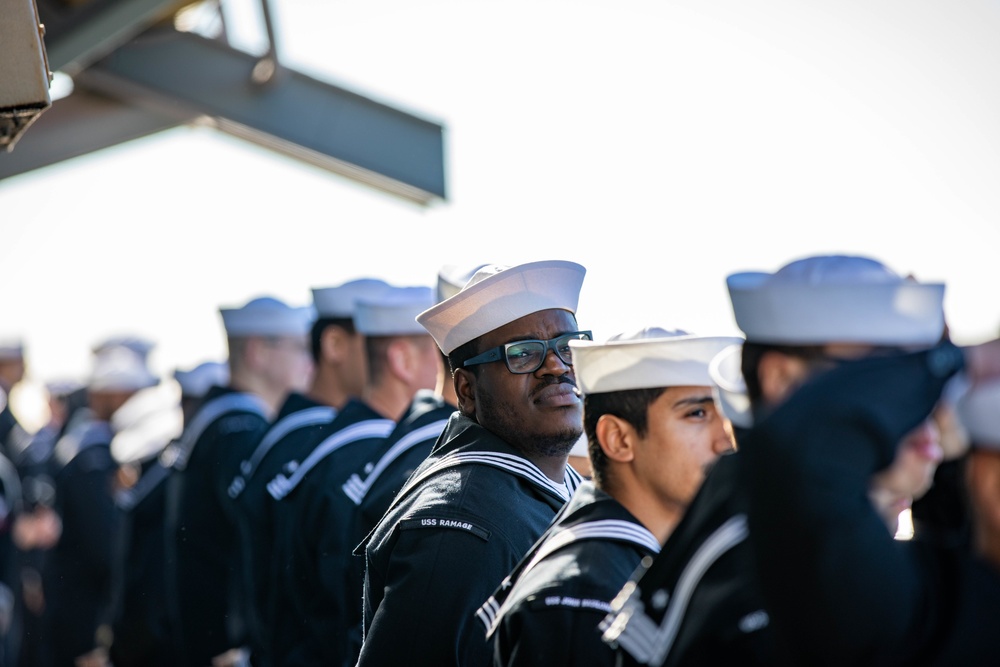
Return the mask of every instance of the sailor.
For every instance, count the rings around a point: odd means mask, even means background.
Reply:
[[[24,442],[28,439],[29,435],[20,424],[15,415],[10,403],[11,393],[24,379],[26,370],[24,347],[23,341],[19,338],[5,338],[0,341],[0,397],[2,397],[2,408],[0,408],[0,453],[12,460],[17,458],[18,441]]]
[[[608,342],[574,341],[571,345],[578,385],[584,397],[584,427],[589,444],[593,480],[584,482],[537,544],[533,547],[478,613],[494,646],[494,665],[540,664],[549,665],[615,665],[615,652],[602,642],[598,627],[613,599],[643,558],[658,553],[701,483],[708,467],[720,456],[734,446],[722,415],[716,410],[708,368],[713,358],[724,348],[741,340],[733,337],[705,337],[653,327],[613,337]]]
[[[239,307],[219,309],[227,338],[230,381],[227,387],[213,387],[180,438],[165,453],[164,464],[171,469],[166,488],[165,542],[167,610],[170,635],[174,641],[176,665],[203,667],[215,659],[222,664],[234,663],[245,654],[246,629],[242,612],[239,559],[235,520],[227,490],[241,461],[247,458],[290,391],[304,389],[311,379],[312,364],[308,354],[307,336],[313,317],[311,307],[292,307],[272,297],[259,297]]]
[[[449,358],[459,405],[427,460],[418,467],[364,545],[366,564],[364,592],[364,639],[358,665],[486,665],[492,656],[476,611],[538,538],[582,480],[566,464],[567,453],[582,433],[582,408],[570,356],[570,340],[590,339],[590,332],[579,330],[575,316],[585,268],[567,261],[540,261],[511,266],[490,265],[479,270],[461,291],[417,317]]]
[[[764,420],[771,412],[828,370],[853,358],[896,352],[902,346],[932,346],[944,335],[943,285],[920,283],[900,276],[880,262],[863,256],[809,256],[789,263],[774,273],[738,272],[726,278],[736,321],[747,341],[720,354],[712,368],[720,399],[735,426],[739,452],[720,458],[661,553],[628,584],[631,595],[622,595],[602,625],[605,640],[620,647],[624,664],[675,665],[729,663],[775,665],[793,661],[788,643],[771,622],[770,600],[761,589],[760,563],[752,546],[754,525],[747,520],[747,501],[739,486],[751,447],[746,429]],[[940,459],[941,451],[933,437],[916,437],[907,442],[922,473],[912,479],[920,482]],[[864,492],[851,500],[873,517],[883,539],[892,544],[892,535],[876,505],[874,469],[865,478]],[[798,530],[784,525],[786,557],[808,562],[820,559]],[[801,483],[805,476],[782,460],[767,477],[779,474],[789,483]],[[870,638],[869,632],[857,632],[850,636],[829,635],[847,651]],[[819,425],[799,437],[834,437],[835,430]],[[784,521],[794,507],[773,508],[775,520]],[[929,417],[929,410],[912,422],[911,431]],[[816,492],[828,487],[824,481],[812,480]],[[825,446],[839,451],[843,444],[830,442]],[[836,664],[855,664],[856,660],[847,659]],[[818,521],[817,530],[830,528]],[[785,586],[796,577],[783,578]]]
[[[419,389],[408,408],[391,433],[382,444],[378,460],[373,464],[369,462],[352,474],[343,485],[343,491],[355,506],[356,531],[354,545],[358,545],[374,528],[408,478],[430,452],[451,415],[458,408],[452,375],[447,366],[447,359],[430,339],[439,361],[435,389]],[[475,272],[486,265],[463,268],[457,265],[445,265],[438,271],[435,304],[452,296],[462,289]],[[362,628],[359,606],[355,626],[350,632],[351,652],[355,659],[360,648]],[[358,549],[352,562],[359,575],[358,581],[363,581],[364,561],[364,549]],[[426,331],[414,319],[409,326],[417,326],[416,332],[427,336]]]
[[[220,362],[206,361],[190,369],[175,369],[173,386],[162,383],[178,394],[171,397],[150,393],[148,402],[137,403],[134,410],[123,409],[127,418],[131,414],[135,430],[127,429],[112,440],[112,453],[121,466],[119,478],[124,470],[136,475],[114,495],[119,514],[119,532],[116,546],[112,604],[112,642],[109,652],[111,662],[117,667],[173,667],[172,644],[169,634],[165,605],[164,523],[166,479],[170,471],[163,461],[167,446],[182,433],[185,422],[190,422],[204,398],[213,387],[225,387],[229,381],[228,366]]]
[[[22,664],[39,664],[45,648],[43,644],[43,627],[44,597],[42,587],[42,575],[45,561],[59,534],[59,519],[53,508],[55,493],[53,474],[55,445],[64,434],[73,407],[83,408],[83,402],[74,405],[73,400],[86,399],[86,387],[84,382],[66,380],[46,382],[45,389],[49,411],[49,420],[30,437],[23,449],[15,452],[14,465],[19,476],[23,505],[20,511],[14,513],[14,522],[11,529],[16,547],[16,558],[10,561],[15,572],[9,572],[15,593],[21,591],[11,629],[7,632],[17,646],[9,646],[7,656],[15,654]],[[18,505],[5,495],[7,506],[12,509]],[[0,458],[0,474],[5,467]]]
[[[358,298],[380,294],[390,286],[384,281],[372,278],[359,278],[334,286],[311,288],[312,299],[316,317],[310,328],[310,349],[315,369],[308,390],[290,392],[277,414],[251,453],[240,463],[227,489],[239,527],[240,561],[252,660],[257,667],[265,667],[272,663],[271,645],[275,620],[269,619],[272,569],[271,561],[275,534],[272,515],[273,501],[266,486],[286,465],[303,460],[316,444],[332,433],[334,419],[350,398],[360,396],[365,380],[363,336],[356,331],[354,318]]]
[[[984,383],[964,393],[957,405],[957,417],[968,435],[970,450],[965,472],[970,505],[972,509],[974,542],[976,555],[1000,571],[1000,494],[1000,380]]]
[[[226,387],[229,383],[229,366],[224,362],[209,360],[200,363],[189,369],[180,368],[174,369],[173,376],[180,390],[180,403],[182,410],[183,420],[185,424],[191,421],[212,387]]]
[[[141,391],[156,386],[160,381],[147,367],[145,358],[124,346],[104,345],[95,354],[92,372],[87,384],[88,407],[85,414],[57,443],[54,454],[55,474],[55,509],[61,521],[61,535],[45,562],[43,577],[47,634],[48,664],[55,666],[77,664],[106,658],[110,642],[110,607],[114,542],[118,525],[113,496],[118,468],[110,449],[117,428],[121,427],[119,415]]]
[[[1000,381],[984,383],[963,394],[956,407],[957,417],[969,438],[969,456],[965,471],[966,486],[973,509],[973,532],[976,553],[1000,571],[1000,513],[996,509],[1000,504],[1000,449]]]
[[[435,342],[414,318],[434,303],[431,287],[392,287],[377,296],[357,300],[355,316],[357,331],[364,336],[368,368],[366,385],[360,398],[349,400],[332,425],[331,433],[298,466],[277,476],[268,487],[274,502],[276,586],[276,662],[285,665],[354,665],[359,640],[350,638],[355,627],[360,635],[363,561],[352,556],[352,550],[360,540],[354,501],[341,488],[353,472],[374,465],[384,450],[383,443],[412,405],[416,392],[435,388],[440,362]]]
[[[888,466],[894,466],[903,455],[900,437],[928,417],[953,382],[985,386],[988,380],[1000,380],[1000,340],[959,348],[947,340],[933,346],[919,345],[915,351],[844,362],[801,388],[750,432],[745,440],[741,487],[759,583],[777,637],[788,647],[793,664],[885,664],[931,666],[996,665],[1000,639],[1000,569],[984,546],[998,537],[989,523],[976,523],[976,552],[961,543],[949,544],[934,540],[894,540],[880,528],[876,505],[857,501]],[[972,478],[973,516],[984,517],[997,509],[997,487],[983,488]]]
[[[427,456],[443,428],[442,420],[446,421],[457,408],[457,398],[451,373],[447,365],[447,358],[439,351],[440,360],[438,380],[433,391],[420,390],[407,411],[383,445],[385,452],[374,466],[368,466],[355,472],[343,486],[345,492],[358,505],[360,538],[365,537],[376,525],[390,505],[392,500],[415,469]],[[435,302],[439,303],[457,294],[483,265],[467,268],[456,265],[446,265],[439,269]],[[360,555],[363,563],[363,551]]]

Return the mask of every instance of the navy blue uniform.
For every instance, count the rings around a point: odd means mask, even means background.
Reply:
[[[348,540],[354,550],[375,527],[414,470],[426,459],[455,409],[431,391],[420,391],[414,398],[407,411],[388,437],[380,445],[374,465],[370,462],[353,474],[342,486],[343,492],[352,504],[354,535]],[[348,608],[349,664],[353,666],[360,650],[362,634],[362,597],[364,573],[364,555],[362,551],[348,560],[345,585],[356,602]]]
[[[587,481],[582,484],[548,530],[479,612],[493,645],[493,664],[498,667],[536,665],[578,667],[615,665],[615,652],[602,641],[598,625],[611,608],[610,603],[644,558],[658,553],[660,546],[655,537],[620,503]]]
[[[171,667],[176,664],[172,654],[173,645],[170,639],[165,604],[165,546],[164,542],[165,484],[169,471],[157,458],[143,465],[142,473],[135,485],[116,494],[115,500],[120,522],[116,541],[112,617],[113,642],[110,648],[110,657],[115,667]]]
[[[246,630],[240,613],[244,605],[241,600],[239,557],[236,522],[228,489],[239,463],[250,454],[268,426],[265,407],[258,397],[226,388],[214,387],[177,442],[167,452],[171,473],[166,482],[166,579],[167,609],[171,636],[175,643],[177,665],[204,667],[215,656],[246,641]]]
[[[322,404],[294,391],[287,398],[277,416],[251,454],[240,463],[239,470],[230,483],[227,492],[234,504],[239,532],[243,596],[253,662],[258,667],[272,664],[268,614],[274,538],[273,501],[267,490],[267,485],[289,460],[300,460],[329,433],[337,413],[335,408]]]
[[[352,399],[342,409],[331,426],[330,434],[302,459],[287,462],[284,470],[267,485],[272,498],[275,535],[272,565],[272,596],[273,648],[275,663],[281,665],[339,665],[351,663],[348,637],[352,617],[360,607],[360,581],[354,589],[345,583],[356,539],[354,506],[341,487],[353,471],[375,462],[381,449],[380,445],[396,426],[394,422],[379,415],[360,400]]]
[[[791,646],[796,663],[811,664],[996,665],[1000,654],[1000,573],[975,559],[965,548],[944,548],[934,542],[901,542],[891,539],[865,497],[872,474],[892,463],[899,441],[930,414],[948,378],[962,367],[964,357],[956,347],[946,344],[926,352],[847,364],[804,388],[753,431],[746,442],[743,486],[748,499],[748,519],[762,587],[776,626]],[[793,533],[799,553],[794,557],[785,551]]]
[[[488,665],[492,655],[482,625],[474,614],[549,525],[581,480],[578,474],[567,466],[566,485],[557,485],[509,445],[467,417],[454,413],[429,458],[416,470],[365,544],[364,621],[365,636],[358,665]]]
[[[112,548],[116,527],[116,512],[113,501],[114,477],[117,465],[110,453],[111,430],[107,422],[93,420],[85,423],[79,430],[66,434],[56,448],[56,510],[62,521],[62,534],[46,562],[43,578],[46,602],[46,619],[50,664],[55,667],[72,666],[75,658],[91,651],[103,642],[98,636],[98,629],[109,624],[111,588]]]
[[[455,408],[433,392],[421,390],[415,397],[408,410],[394,430],[382,445],[382,451],[375,465],[356,471],[343,486],[344,491],[357,506],[359,517],[359,538],[355,546],[377,525],[395,497],[415,469],[426,459]]]

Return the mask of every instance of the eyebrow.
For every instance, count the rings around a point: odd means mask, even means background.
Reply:
[[[705,396],[697,396],[680,399],[672,405],[673,408],[677,408],[700,405],[708,403],[714,403],[714,398],[710,395]]]

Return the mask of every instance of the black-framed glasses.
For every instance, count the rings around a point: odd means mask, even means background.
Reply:
[[[465,367],[503,360],[509,371],[516,374],[524,374],[536,372],[544,363],[549,349],[553,350],[560,360],[567,365],[572,365],[571,349],[569,344],[570,340],[592,340],[592,331],[575,331],[547,340],[530,339],[512,342],[488,350],[465,361],[462,366]]]

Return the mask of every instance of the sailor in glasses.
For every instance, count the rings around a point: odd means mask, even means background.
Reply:
[[[491,265],[477,271],[462,290],[417,317],[449,359],[459,406],[427,459],[414,472],[380,522],[359,548],[366,560],[364,595],[364,639],[358,665],[487,665],[492,652],[475,612],[554,519],[582,479],[566,463],[568,453],[582,433],[582,403],[573,369],[570,342],[591,337],[577,325],[575,314],[586,269],[568,261],[538,261],[510,267]]]

